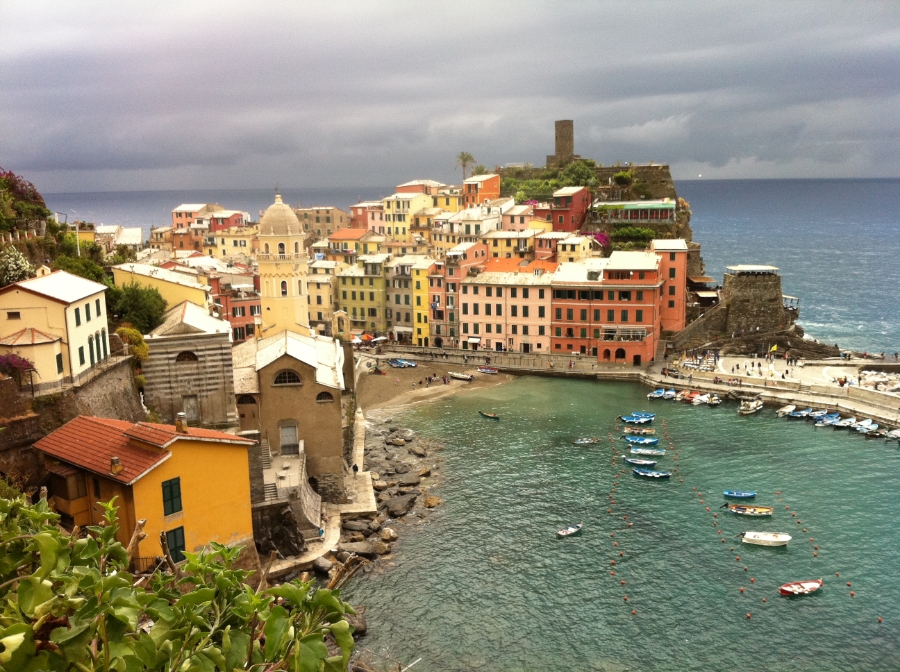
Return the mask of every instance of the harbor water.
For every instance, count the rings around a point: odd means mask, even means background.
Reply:
[[[521,670],[884,670],[900,668],[900,582],[896,577],[900,507],[896,493],[900,446],[805,422],[777,419],[769,408],[753,416],[737,416],[735,402],[712,408],[645,399],[648,389],[636,384],[522,377],[504,386],[461,394],[392,414],[392,421],[443,442],[440,486],[430,490],[444,501],[422,524],[394,523],[401,536],[392,565],[351,581],[343,597],[367,607],[369,634],[360,644],[378,655],[408,664],[421,657],[416,671]],[[646,409],[658,414],[653,424],[666,452],[657,468],[678,469],[669,481],[638,480],[622,461],[626,449],[616,415]],[[757,490],[756,504],[776,507],[772,519],[739,517],[721,510],[724,489]],[[794,538],[786,548],[751,547],[734,536],[748,530],[790,533]],[[777,586],[789,581],[824,578],[825,586],[810,597],[780,597]],[[556,530],[581,521],[585,527],[580,537],[556,539]],[[601,437],[600,445],[577,447],[571,441],[584,435]],[[479,417],[478,409],[499,413],[499,423]]]

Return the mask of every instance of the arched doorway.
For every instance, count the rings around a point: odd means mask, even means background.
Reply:
[[[608,349],[604,349],[602,357],[604,361],[610,361],[611,357],[611,350],[607,348]]]
[[[624,362],[626,358],[626,353],[624,348],[618,348],[615,352],[615,360]]]
[[[442,337],[436,337],[434,341],[434,343],[435,347],[439,347],[439,348],[443,346],[443,341]]]

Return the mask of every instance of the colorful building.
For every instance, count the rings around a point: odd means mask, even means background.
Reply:
[[[410,229],[413,214],[425,208],[433,207],[433,197],[423,193],[398,193],[382,199],[384,218],[384,232],[379,229],[377,233],[383,233],[397,241],[410,242]]]
[[[337,274],[340,295],[339,304],[342,309],[347,312],[350,320],[351,330],[358,333],[366,332],[385,333],[387,329],[386,302],[386,291],[387,285],[385,264],[389,259],[389,255],[361,255],[356,264],[348,267]]]
[[[536,216],[552,223],[554,231],[561,231],[572,232],[580,230],[584,224],[591,206],[591,198],[589,190],[585,187],[574,186],[562,188],[554,192],[551,203],[544,203],[534,206],[534,212]]]
[[[333,315],[337,305],[338,288],[337,274],[346,267],[339,262],[324,260],[317,260],[309,263],[308,287],[310,302],[309,310],[311,326],[319,331],[331,335],[331,330]]]
[[[661,328],[663,331],[676,332],[683,330],[686,326],[687,314],[687,288],[688,248],[686,242],[682,239],[656,239],[651,241],[650,250],[660,256],[660,273],[663,281],[660,311]]]
[[[258,250],[258,236],[259,230],[258,226],[238,226],[216,231],[215,234],[208,234],[204,241],[204,248],[209,256],[219,258],[241,254],[253,257]]]
[[[463,207],[468,208],[480,205],[500,197],[501,179],[499,174],[486,174],[473,176],[464,180],[463,189]]]
[[[147,264],[133,263],[131,262],[112,267],[114,281],[117,287],[123,287],[129,284],[134,284],[140,287],[157,290],[170,307],[186,301],[208,308],[212,307],[211,287],[203,282],[204,278],[195,273],[186,273]]]
[[[178,229],[187,228],[197,220],[218,211],[224,211],[223,207],[217,204],[182,204],[172,210],[172,229]]]
[[[430,278],[435,262],[433,258],[421,255],[415,255],[415,260],[411,266],[411,277],[413,304],[414,344],[427,347],[430,343],[429,317],[431,309],[429,301]]]
[[[302,225],[303,231],[319,237],[327,237],[339,229],[350,226],[351,218],[348,212],[333,206],[318,206],[310,208],[295,208],[294,211]]]

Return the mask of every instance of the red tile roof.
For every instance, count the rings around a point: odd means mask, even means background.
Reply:
[[[60,337],[51,335],[34,328],[29,327],[14,333],[0,340],[0,345],[15,346],[21,346],[42,344],[55,342],[62,339]]]
[[[126,484],[131,484],[171,456],[168,446],[180,439],[234,443],[244,445],[253,444],[252,440],[213,430],[189,428],[187,434],[176,433],[175,426],[141,422],[136,424],[128,421],[85,416],[79,416],[36,443],[35,448],[49,456]],[[117,476],[110,473],[110,459],[117,456],[124,468]],[[145,448],[140,443],[148,444]]]
[[[362,238],[368,231],[368,229],[343,228],[336,231],[328,237],[329,242],[340,240],[357,240]]]

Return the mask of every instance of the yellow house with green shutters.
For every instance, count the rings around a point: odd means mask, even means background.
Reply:
[[[208,256],[218,258],[239,254],[253,256],[258,250],[258,226],[242,226],[228,228],[208,235],[205,246]]]
[[[203,275],[190,275],[148,264],[135,263],[131,262],[112,267],[114,282],[117,287],[123,287],[130,284],[135,284],[141,287],[156,289],[167,303],[171,307],[187,301],[206,308],[211,306],[211,287],[201,282]]]
[[[360,255],[356,264],[345,269],[338,274],[338,304],[348,315],[351,331],[355,333],[369,332],[379,334],[387,332],[386,301],[386,264],[391,256],[386,254],[378,255]]]
[[[413,323],[413,343],[420,346],[429,346],[430,340],[429,317],[431,313],[431,308],[429,302],[429,275],[435,264],[436,260],[429,257],[416,255],[416,260],[411,266],[412,294],[414,314]]]
[[[413,218],[415,213],[426,208],[433,208],[433,197],[427,194],[419,193],[396,193],[382,199],[384,218],[384,234],[396,241],[411,242],[411,228],[414,222]]]

